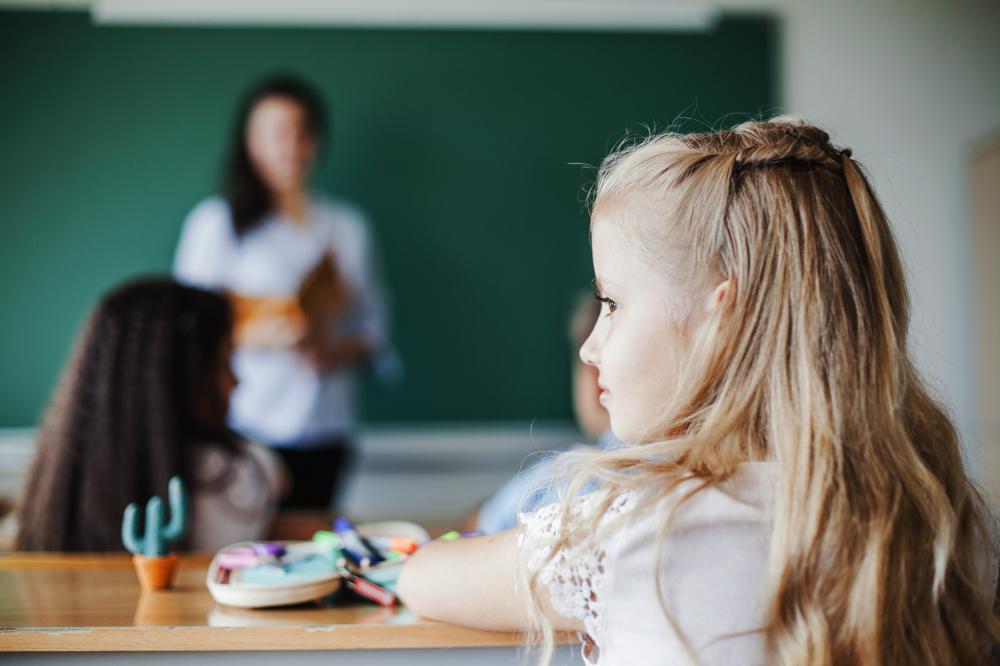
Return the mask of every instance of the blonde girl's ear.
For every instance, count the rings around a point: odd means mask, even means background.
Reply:
[[[718,284],[709,293],[705,307],[705,314],[706,318],[717,313],[724,314],[733,294],[733,285],[731,280],[727,279]]]
[[[727,279],[716,285],[691,301],[691,307],[686,322],[686,328],[689,332],[693,332],[715,317],[720,321],[725,318],[726,313],[732,299],[734,286],[731,280]]]

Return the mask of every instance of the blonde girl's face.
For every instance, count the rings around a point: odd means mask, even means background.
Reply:
[[[690,304],[699,301],[670,286],[662,271],[654,270],[637,250],[635,242],[626,236],[615,217],[625,213],[619,208],[597,206],[594,212],[592,228],[592,248],[597,296],[603,301],[601,313],[593,330],[579,351],[581,360],[597,369],[601,403],[609,411],[612,431],[623,442],[637,444],[663,433],[655,432],[667,403],[673,396],[687,345],[685,333],[698,315]]]

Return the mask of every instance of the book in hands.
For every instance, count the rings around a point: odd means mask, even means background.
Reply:
[[[227,294],[234,310],[234,328],[235,342],[238,346],[259,347],[291,347],[303,341],[312,325],[326,321],[343,313],[350,304],[350,292],[331,254],[326,253],[317,264],[305,277],[296,294],[288,296],[255,296],[231,292]]]
[[[345,313],[350,303],[350,290],[332,255],[327,251],[317,264],[305,277],[297,295],[299,307],[303,315],[311,322],[321,322]]]

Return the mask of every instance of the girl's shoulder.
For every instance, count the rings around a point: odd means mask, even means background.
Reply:
[[[270,496],[279,496],[286,481],[283,465],[277,454],[261,444],[243,439],[236,439],[231,446],[213,442],[203,442],[195,445],[192,471],[196,487],[204,494],[235,493],[240,496],[242,487],[255,488],[258,492],[265,491]]]
[[[721,483],[712,483],[696,477],[685,477],[670,493],[658,495],[656,485],[646,485],[637,494],[636,505],[646,504],[643,500],[653,498],[651,515],[655,519],[665,514],[673,514],[672,523],[679,529],[687,525],[698,525],[707,522],[721,522],[770,520],[778,474],[777,464],[766,462],[742,463],[736,473]]]
[[[559,541],[564,531],[570,534],[580,531],[588,531],[598,514],[597,529],[605,528],[635,507],[640,497],[638,492],[631,490],[612,493],[606,490],[600,489],[575,498],[567,505],[561,500],[550,503],[528,512],[518,514],[518,523],[524,528],[520,539],[521,545],[535,549],[529,558],[529,564],[538,563],[547,556],[551,546]]]
[[[669,492],[663,493],[663,480],[645,482],[623,490],[601,489],[574,499],[568,506],[570,523],[595,526],[599,531],[610,527],[621,517],[628,517],[632,523],[643,520],[659,521],[671,515],[671,524],[677,529],[713,522],[728,523],[734,520],[758,521],[770,519],[775,484],[777,480],[777,464],[762,462],[743,464],[736,474],[720,484],[708,484],[695,477],[681,478]],[[531,513],[520,514],[519,520],[528,534],[557,536],[565,519],[563,503],[557,502],[542,507]]]
[[[194,479],[191,492],[194,518],[189,539],[192,550],[213,551],[235,542],[264,538],[276,513],[280,498],[282,478],[277,474],[280,463],[270,464],[273,453],[260,445],[239,439],[231,447],[214,442],[206,442],[195,446],[192,472]]]
[[[707,562],[713,559],[712,552],[733,552],[753,545],[757,551],[768,543],[773,521],[774,497],[777,478],[777,465],[769,463],[753,463],[740,469],[735,475],[720,483],[713,483],[694,477],[682,479],[671,491],[664,494],[652,485],[633,491],[628,506],[632,511],[613,538],[614,553],[624,560],[655,560],[648,554],[657,552],[664,543],[678,556],[664,561],[685,567],[697,565],[697,562],[688,562],[687,554],[702,551],[701,560]]]

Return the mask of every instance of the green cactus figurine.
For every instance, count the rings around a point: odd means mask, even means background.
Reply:
[[[146,503],[146,515],[143,538],[138,537],[137,524],[138,505],[132,502],[125,508],[122,525],[122,540],[126,548],[133,553],[133,559],[141,584],[148,589],[163,589],[171,586],[176,569],[177,555],[168,552],[168,545],[183,536],[188,523],[187,499],[182,480],[177,475],[168,481],[168,496],[170,507],[170,522],[164,526],[164,510],[162,498],[155,496]]]
[[[137,520],[138,506],[131,502],[125,509],[122,526],[122,539],[125,546],[130,552],[148,557],[159,557],[167,554],[167,545],[179,539],[185,532],[187,525],[187,500],[182,480],[177,475],[168,481],[168,492],[170,508],[170,522],[163,528],[163,501],[158,495],[153,497],[146,503],[146,516],[144,536],[140,539],[137,532]]]

